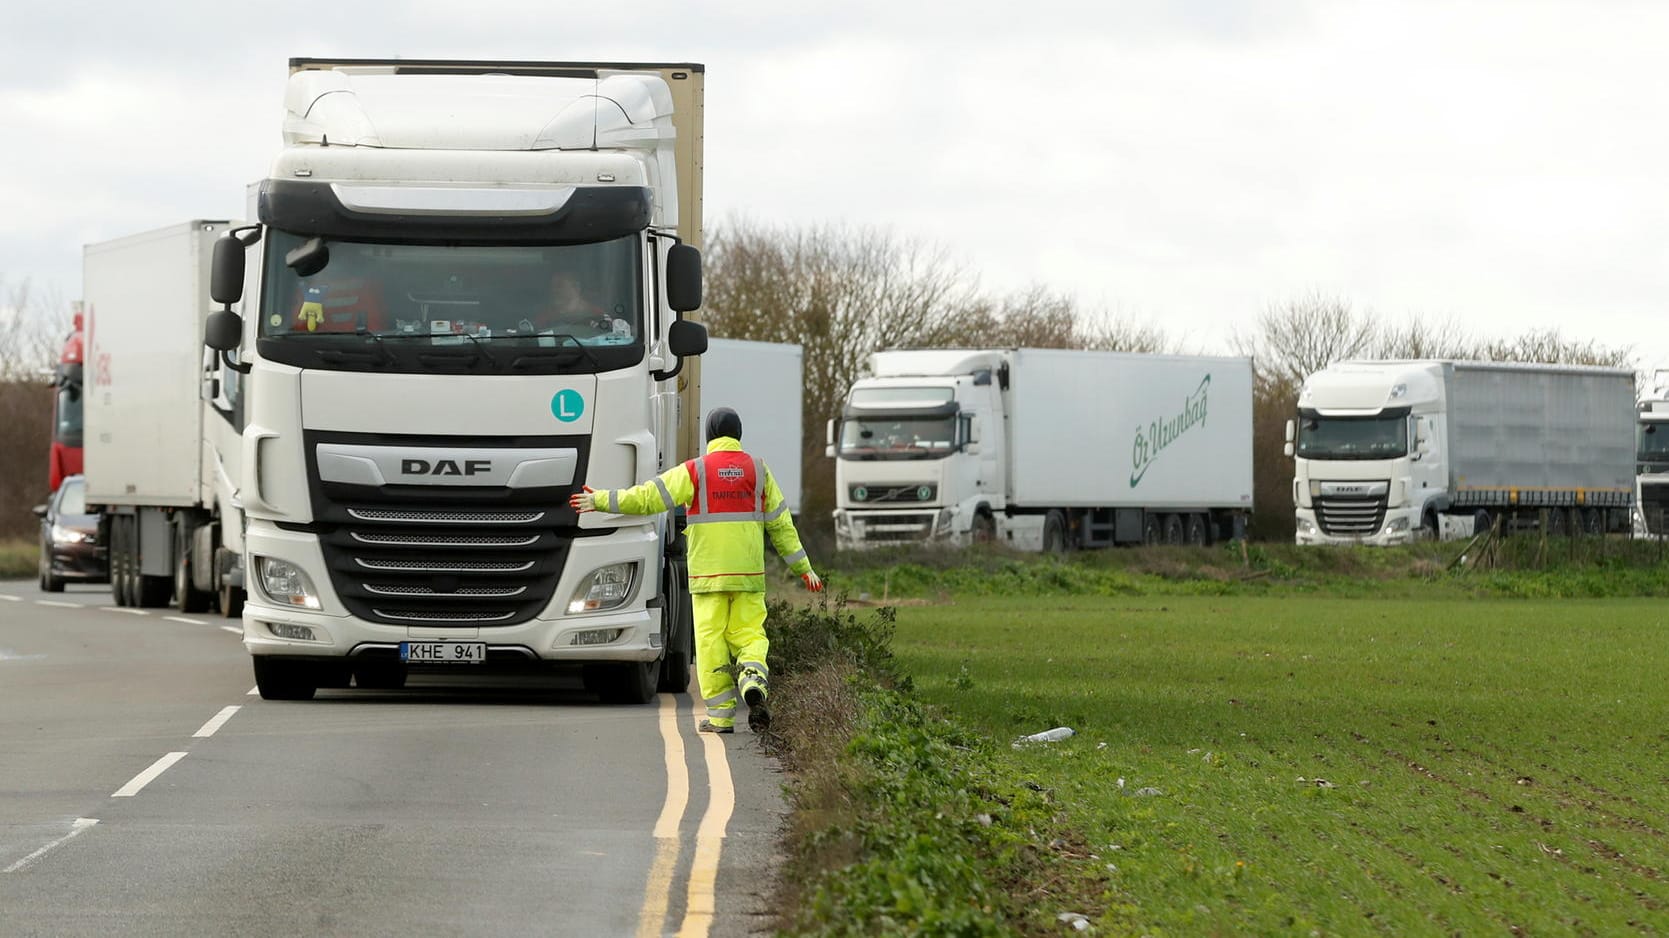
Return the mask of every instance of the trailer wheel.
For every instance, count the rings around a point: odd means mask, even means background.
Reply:
[[[1176,546],[1183,544],[1184,540],[1184,524],[1181,516],[1175,513],[1164,516],[1163,537],[1165,545]]]
[[[128,515],[116,518],[117,543],[112,549],[112,560],[118,564],[119,576],[115,580],[114,591],[119,606],[136,607],[139,599],[135,524],[130,524],[134,519]]]
[[[1208,526],[1205,516],[1200,514],[1190,514],[1187,519],[1186,538],[1186,543],[1192,546],[1201,547],[1206,546],[1208,539]]]
[[[1490,530],[1492,524],[1492,520],[1489,512],[1483,509],[1479,509],[1474,512],[1473,521],[1474,525],[1473,532],[1474,536],[1482,534]]]
[[[1605,534],[1605,526],[1604,515],[1601,509],[1590,508],[1582,510],[1582,528],[1589,536],[1599,536]]]
[[[1065,553],[1068,548],[1065,518],[1059,510],[1050,510],[1045,517],[1043,532],[1043,548],[1044,552],[1057,555]]]
[[[175,541],[176,559],[173,591],[175,604],[180,611],[188,613],[198,613],[206,611],[212,603],[214,596],[195,589],[191,562],[192,532],[183,517],[175,525]]]
[[[1162,542],[1162,527],[1160,515],[1144,513],[1143,528],[1143,543],[1148,546],[1153,546]]]
[[[1562,509],[1547,509],[1545,515],[1548,535],[1555,537],[1561,537],[1569,535],[1566,512]]]
[[[223,617],[228,618],[241,618],[245,595],[244,590],[227,583],[222,583],[218,592],[218,606]]]

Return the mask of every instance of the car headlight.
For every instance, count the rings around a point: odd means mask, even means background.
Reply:
[[[1385,533],[1392,534],[1406,532],[1410,527],[1410,519],[1406,517],[1400,517],[1394,519],[1387,524],[1385,528]]]
[[[319,598],[308,576],[297,566],[287,561],[266,557],[258,557],[256,565],[262,590],[275,604],[318,610],[322,607]]]
[[[55,523],[51,528],[50,535],[53,542],[65,544],[91,543],[94,538],[91,534],[76,530],[66,528]]]
[[[638,564],[634,561],[608,565],[594,570],[580,581],[567,607],[568,615],[612,609],[622,605],[630,598]]]
[[[1297,532],[1303,534],[1312,534],[1316,533],[1316,525],[1310,519],[1300,518],[1297,521]]]

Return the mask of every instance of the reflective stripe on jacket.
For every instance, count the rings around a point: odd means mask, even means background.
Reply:
[[[746,453],[735,438],[721,437],[710,442],[704,456],[671,468],[657,477],[627,490],[597,491],[593,503],[598,509],[623,514],[653,514],[688,505],[688,547],[689,587],[692,592],[763,592],[765,588],[764,531],[795,576],[809,572],[811,568],[780,489],[763,461]]]

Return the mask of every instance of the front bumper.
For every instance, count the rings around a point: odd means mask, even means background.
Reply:
[[[54,576],[64,579],[92,582],[102,582],[108,580],[108,568],[107,549],[101,545],[81,543],[59,543],[51,546],[48,552],[49,567]]]
[[[248,597],[243,610],[244,645],[251,654],[339,658],[383,653],[405,641],[466,641],[487,643],[490,663],[500,658],[546,662],[653,661],[663,654],[661,610],[646,604],[658,594],[661,569],[660,541],[652,526],[626,527],[609,535],[575,539],[550,604],[532,620],[507,626],[435,625],[414,626],[371,622],[351,616],[333,591],[316,535],[282,530],[263,523],[252,523],[246,535],[247,556],[283,559],[303,569],[318,595],[320,609],[313,610],[278,604],[265,595],[255,571],[250,571]],[[578,583],[597,567],[633,560],[639,565],[630,599],[616,610],[568,615],[565,609]],[[572,645],[577,633],[618,629],[620,634],[605,644]],[[317,639],[309,641],[281,637],[275,626],[305,626]]]
[[[1413,544],[1418,538],[1419,517],[1417,508],[1393,508],[1386,511],[1383,523],[1371,534],[1330,534],[1323,531],[1312,509],[1299,508],[1296,513],[1296,544],[1303,546],[1391,546]]]
[[[834,514],[837,550],[859,550],[910,545],[931,544],[955,547],[964,545],[968,539],[966,522],[958,529],[959,511],[934,506],[914,507],[908,509],[886,510],[865,510],[837,509]]]

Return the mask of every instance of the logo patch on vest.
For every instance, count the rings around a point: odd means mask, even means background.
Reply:
[[[717,476],[721,479],[729,481],[735,481],[744,478],[744,470],[739,467],[722,467],[717,470]]]

